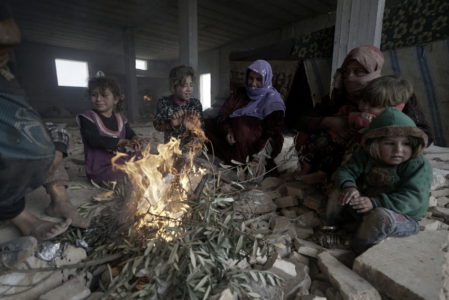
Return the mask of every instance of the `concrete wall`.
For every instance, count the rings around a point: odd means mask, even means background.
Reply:
[[[210,72],[212,75],[212,104],[220,105],[229,93],[230,54],[233,52],[244,51],[249,51],[268,46],[276,43],[282,41],[298,37],[305,34],[327,28],[335,24],[335,13],[330,13],[311,19],[307,19],[300,22],[291,24],[275,30],[273,30],[261,35],[248,37],[239,41],[235,41],[217,49],[200,53],[199,60],[200,72],[205,73]],[[211,63],[210,59],[216,59],[215,63]]]
[[[123,80],[123,59],[119,56],[100,53],[89,52],[65,48],[56,47],[24,41],[16,48],[15,53],[17,72],[18,77],[23,87],[27,93],[30,103],[44,116],[54,117],[59,112],[61,117],[73,116],[78,113],[86,109],[90,108],[87,95],[87,89],[79,87],[66,87],[58,86],[54,59],[57,58],[86,61],[88,62],[90,77],[99,70],[116,77],[121,81]]]
[[[94,76],[97,71],[101,70],[107,75],[117,78],[122,88],[122,92],[126,95],[125,84],[124,61],[123,56],[98,52],[86,51],[57,47],[31,42],[23,41],[15,50],[16,70],[20,83],[27,93],[29,101],[43,117],[73,117],[78,113],[90,108],[87,92],[87,88],[58,86],[54,59],[58,58],[84,61],[88,62],[90,76]],[[148,71],[137,70],[138,82],[138,100],[141,100],[144,93],[151,95],[154,100],[168,93],[168,74],[171,64],[167,62],[149,61],[148,66]]]
[[[15,50],[17,65],[17,73],[20,80],[29,97],[30,103],[45,117],[52,117],[59,116],[63,117],[72,116],[90,107],[85,88],[67,87],[58,87],[54,59],[59,58],[87,61],[89,65],[89,70],[91,77],[99,70],[118,78],[123,88],[125,79],[123,57],[119,55],[57,47],[24,41]],[[258,35],[230,43],[222,47],[200,53],[197,74],[211,73],[211,97],[212,105],[219,105],[229,95],[229,85],[230,53],[241,51],[249,51],[261,48],[331,26],[335,23],[335,14],[329,14],[306,20]],[[173,66],[178,65],[176,61],[150,61],[148,65],[148,71],[137,71],[138,81],[138,102],[141,103],[144,94],[149,94],[154,101],[164,95],[169,94],[168,87],[168,73]],[[141,104],[141,108],[153,110],[148,108],[149,104]]]

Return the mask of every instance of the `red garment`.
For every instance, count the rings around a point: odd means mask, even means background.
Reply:
[[[221,108],[217,117],[213,119],[205,120],[206,134],[212,145],[214,154],[226,162],[233,160],[245,162],[247,156],[251,156],[261,150],[269,139],[272,147],[272,158],[276,157],[282,149],[283,141],[283,137],[282,132],[284,115],[283,111],[275,111],[268,115],[265,119],[261,120],[255,117],[246,116],[231,118],[229,116],[232,112],[248,104],[250,100],[246,95],[245,89],[240,89],[227,100]],[[227,132],[232,132],[236,141],[235,145],[229,145],[226,139]]]

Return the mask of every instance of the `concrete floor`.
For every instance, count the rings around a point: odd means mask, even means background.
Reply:
[[[64,159],[64,165],[70,177],[70,183],[67,192],[73,204],[77,207],[81,205],[92,201],[92,197],[103,191],[90,183],[85,176],[83,163],[84,159],[83,147],[78,128],[73,123],[69,124],[66,128],[71,135],[69,153],[68,157]],[[49,205],[50,199],[43,187],[40,187],[26,196],[26,208],[35,215],[43,219],[56,221],[59,220],[45,215],[44,210]],[[151,138],[152,142],[152,147],[155,147],[158,143],[163,141],[163,134],[155,130],[151,123],[145,123],[143,124],[135,124],[131,125],[137,135],[147,138]],[[20,232],[12,225],[8,222],[0,223],[0,243],[20,236]]]

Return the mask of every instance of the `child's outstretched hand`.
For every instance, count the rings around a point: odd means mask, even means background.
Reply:
[[[359,191],[355,188],[351,187],[352,188],[346,188],[344,189],[340,192],[339,201],[341,205],[345,205],[351,202],[351,200],[356,199],[354,198],[360,197],[360,195]]]
[[[178,127],[183,122],[184,116],[184,111],[180,110],[178,111],[176,111],[172,116],[170,120],[170,123],[172,127]]]
[[[198,112],[194,111],[189,111],[185,113],[184,121],[183,124],[186,129],[191,130],[194,128],[198,128],[201,127],[200,115]]]
[[[353,209],[357,211],[357,213],[364,213],[370,211],[372,208],[373,210],[373,205],[369,197],[361,196],[363,197],[358,197],[354,199],[352,199],[349,203]]]

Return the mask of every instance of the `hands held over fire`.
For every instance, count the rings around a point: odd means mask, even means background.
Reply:
[[[192,130],[192,129],[201,127],[201,122],[199,113],[195,111],[187,111],[185,112],[181,110],[176,112],[171,116],[170,123],[172,127],[177,127],[181,125],[181,124],[188,130]]]
[[[370,198],[369,197],[361,196],[359,191],[355,188],[344,188],[340,193],[339,201],[341,205],[348,205],[350,206],[359,213],[364,213],[369,211],[374,208]]]
[[[127,139],[120,139],[117,146],[122,149],[129,149],[133,151],[142,151],[146,146],[146,145],[150,143],[150,139],[148,138],[143,138],[135,137],[131,140]]]

